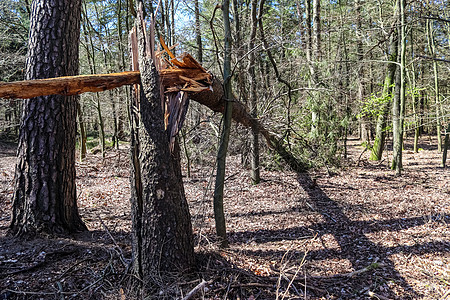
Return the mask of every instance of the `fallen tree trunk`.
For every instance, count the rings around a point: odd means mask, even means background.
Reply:
[[[283,159],[294,171],[301,172],[305,172],[308,167],[305,163],[292,155],[283,145],[276,136],[267,130],[256,118],[252,117],[243,104],[235,99],[231,99],[228,101],[233,101],[233,112],[232,116],[233,120],[245,126],[245,127],[257,129],[263,136],[266,140],[268,147],[278,153]],[[190,94],[190,99],[206,106],[216,112],[224,113],[224,112],[227,99],[225,99],[222,84],[217,78],[213,77],[212,90],[207,90],[196,93]]]
[[[116,88],[125,85],[135,84],[140,82],[140,75],[139,71],[132,71],[128,72],[107,74],[83,75],[62,77],[43,79],[22,81],[5,83],[0,81],[0,98],[6,98],[25,99],[40,96],[44,96],[57,94],[64,95],[76,95],[88,92],[99,92]]]
[[[79,94],[87,92],[97,92],[115,88],[125,85],[140,84],[140,71],[127,72],[107,74],[73,76],[6,83],[0,83],[0,98],[18,98],[23,99],[46,95],[56,94],[71,95]],[[161,81],[167,90],[184,90],[189,93],[189,98],[208,107],[213,111],[223,113],[225,109],[226,101],[224,94],[222,83],[216,78],[205,71],[204,69],[200,70],[192,67],[180,70],[176,68],[164,69],[160,70]],[[294,171],[303,172],[307,170],[307,165],[303,162],[292,155],[284,146],[274,134],[270,132],[256,119],[251,116],[244,105],[235,99],[230,99],[233,103],[233,112],[232,116],[233,120],[249,128],[255,128],[262,134],[270,148],[279,154],[282,158]],[[196,80],[205,80],[210,87],[208,88],[202,84],[198,85],[192,84]],[[184,82],[192,83],[187,88],[180,85]],[[193,59],[187,55],[188,60]]]

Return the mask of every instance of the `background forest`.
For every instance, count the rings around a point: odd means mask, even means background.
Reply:
[[[0,299],[37,298],[132,299],[145,294],[150,299],[337,299],[446,299],[449,295],[449,175],[446,164],[450,130],[449,72],[450,64],[450,8],[447,1],[416,1],[232,0],[228,1],[192,0],[143,0],[147,20],[155,14],[158,63],[169,61],[169,51],[161,49],[164,42],[177,57],[189,52],[212,76],[211,88],[224,86],[219,110],[191,90],[187,116],[176,143],[166,149],[164,127],[159,131],[161,144],[145,144],[145,130],[156,133],[151,106],[139,105],[151,97],[144,67],[141,72],[143,94],[138,102],[130,85],[97,93],[84,93],[77,98],[76,163],[72,161],[73,183],[65,180],[61,186],[71,186],[83,230],[50,231],[29,240],[13,229],[19,191],[21,169],[41,174],[19,160],[38,161],[20,151],[22,135],[18,132],[30,101],[0,98]],[[131,66],[129,34],[138,17],[136,0],[81,0],[79,74],[103,74],[129,71]],[[40,15],[31,9],[33,0],[0,0],[0,82],[23,81],[31,55],[28,51],[30,19]],[[235,116],[228,148],[228,161],[225,168],[227,107],[236,104],[246,108],[249,114]],[[184,259],[166,252],[155,258],[160,246],[189,253],[189,272],[181,275],[170,269]],[[151,147],[166,156],[146,156]],[[222,220],[218,222],[217,203],[220,202]],[[173,196],[185,202],[163,202]],[[145,265],[148,256],[158,266]],[[146,64],[139,51],[139,67]],[[16,149],[19,138],[19,159],[16,164]],[[218,174],[213,188],[213,172]],[[61,207],[76,207],[68,202]],[[181,165],[174,164],[181,155]]]
[[[447,60],[450,44],[450,9],[445,1],[415,1],[407,3],[405,25],[401,26],[398,4],[394,1],[267,1],[263,2],[234,0],[231,8],[233,87],[234,94],[295,153],[314,166],[339,164],[339,158],[346,157],[346,141],[349,136],[358,136],[372,152],[372,159],[379,160],[383,151],[385,134],[391,140],[393,127],[392,116],[396,95],[400,98],[399,82],[404,82],[405,96],[402,113],[404,136],[415,136],[416,141],[424,134],[437,135],[441,151],[448,128],[449,101],[448,74],[449,64]],[[208,70],[217,76],[221,74],[224,54],[223,41],[223,23],[214,1],[186,1],[162,0],[157,16],[157,34],[174,47],[174,54],[190,53]],[[129,71],[128,33],[134,21],[132,1],[83,1],[80,58],[80,74],[93,74]],[[108,92],[82,95],[78,118],[86,133],[87,146],[104,152],[106,147],[120,147],[120,142],[129,139],[127,104],[129,93],[125,87]],[[26,52],[29,9],[29,1],[1,1],[0,81],[22,80]],[[201,160],[205,153],[215,153],[221,118],[192,102],[183,135],[186,155],[191,159]],[[2,138],[16,139],[18,133],[20,102],[11,100],[0,102],[0,127]],[[243,154],[243,163],[249,163],[250,134],[246,129],[234,127],[231,152]],[[274,165],[271,154],[267,160],[266,152],[262,150],[262,165]],[[403,81],[396,82],[401,64],[405,71]],[[145,4],[149,11],[156,9],[157,3],[150,1]],[[406,31],[403,43],[398,37],[402,27]],[[404,62],[399,53],[404,48]],[[413,151],[419,150],[415,142]]]

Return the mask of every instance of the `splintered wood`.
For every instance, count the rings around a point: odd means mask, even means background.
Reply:
[[[164,51],[158,52],[155,59],[158,60],[159,72],[161,83],[165,90],[165,92],[175,92],[182,91],[194,93],[206,90],[210,90],[212,85],[212,75],[205,70],[189,53],[183,53],[181,57],[178,60],[167,46],[162,38],[159,38]],[[164,57],[164,53],[167,53],[170,59],[168,60]]]
[[[13,82],[0,82],[0,98],[11,99],[25,99],[42,96],[58,94],[63,95],[76,95],[88,92],[99,92],[119,87],[125,85],[140,84],[140,74],[137,67],[137,57],[134,53],[132,61],[136,60],[133,64],[134,71],[108,74],[81,75]],[[212,80],[212,75],[205,70],[191,55],[184,53],[178,60],[173,54],[168,47],[164,45],[165,50],[157,53],[155,59],[155,63],[159,70],[163,93],[184,91],[190,93],[197,93],[206,90],[211,90]],[[165,52],[169,55],[170,61],[163,57]]]
[[[123,72],[121,73],[86,75],[72,76],[44,79],[31,80],[14,82],[0,82],[0,98],[5,98],[14,99],[12,98],[23,99],[57,94],[64,95],[76,95],[87,92],[99,92],[116,88],[122,86],[140,82],[140,72]]]
[[[159,72],[163,100],[164,118],[164,125],[169,137],[169,142],[170,150],[173,151],[176,136],[181,129],[188,109],[189,101],[189,95],[201,92],[207,90],[212,90],[212,75],[205,70],[190,54],[184,53],[178,60],[161,37],[160,43],[164,50],[156,53],[155,62]],[[164,57],[166,53],[168,58]]]

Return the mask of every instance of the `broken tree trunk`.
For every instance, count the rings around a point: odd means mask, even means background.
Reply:
[[[233,112],[232,116],[233,120],[247,127],[257,129],[263,136],[265,138],[269,148],[278,153],[283,159],[294,171],[301,172],[305,172],[307,169],[307,165],[299,159],[293,156],[283,145],[276,136],[267,130],[256,118],[252,117],[243,104],[235,99],[233,100]],[[224,113],[226,104],[222,83],[215,77],[213,77],[212,84],[212,91],[208,90],[193,94],[190,95],[190,99],[206,106],[216,112]]]
[[[80,94],[86,92],[94,92],[103,91],[124,85],[141,84],[139,71],[94,75],[86,75],[6,83],[0,83],[0,98],[30,98],[42,95],[58,94],[69,95]],[[159,67],[160,82],[164,87],[166,92],[184,91],[189,93],[189,98],[208,107],[213,111],[223,113],[226,104],[222,82],[208,72],[188,54],[184,54],[180,60],[174,58],[170,60],[171,66],[167,66],[168,61],[164,62],[164,65]],[[305,172],[308,165],[291,154],[273,133],[269,132],[256,118],[252,117],[243,104],[234,99],[233,104],[233,120],[249,128],[257,129],[265,138],[270,149],[278,153],[291,168],[298,172]]]
[[[141,70],[141,84],[135,87],[134,99],[130,102],[131,120],[131,141],[132,177],[131,183],[133,267],[140,282],[145,284],[140,288],[148,288],[154,277],[166,279],[172,273],[177,273],[187,271],[194,267],[195,261],[191,219],[181,177],[181,169],[179,161],[179,149],[175,144],[175,151],[171,154],[169,147],[168,138],[164,126],[164,118],[160,94],[161,89],[159,75],[154,63],[151,44],[145,33],[145,25],[143,20],[142,3],[138,2],[139,7],[136,23],[137,30],[133,29],[130,39],[133,56],[138,64],[133,64]]]
[[[56,94],[69,96],[70,95],[76,95],[88,92],[99,92],[116,88],[124,85],[128,85],[140,82],[140,75],[139,71],[134,71],[128,72],[106,74],[70,76],[45,79],[30,80],[6,83],[4,82],[0,82],[0,98],[13,98],[26,99],[41,96],[54,95]]]

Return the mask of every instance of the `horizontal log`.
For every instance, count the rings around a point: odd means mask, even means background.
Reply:
[[[0,98],[16,98],[24,99],[55,94],[70,95],[75,95],[87,92],[98,92],[116,88],[125,85],[140,84],[140,71],[132,71],[119,73],[90,75],[69,76],[56,78],[33,80],[5,83],[0,82]],[[189,87],[180,88],[190,93],[189,97],[193,100],[208,107],[212,110],[218,112],[223,113],[225,106],[225,102],[222,83],[214,77],[200,69],[181,69],[171,68],[160,71],[161,81],[166,87],[168,91],[177,91],[181,89],[176,86],[185,83],[190,83]],[[271,133],[256,119],[251,116],[244,105],[235,99],[230,99],[233,103],[233,112],[232,116],[235,121],[247,127],[251,127],[257,129],[265,138],[269,147],[279,153],[284,160],[295,170],[301,172],[306,170],[306,165],[299,161],[278,142],[276,137]],[[203,86],[201,83],[195,84],[191,81],[199,80],[207,82],[210,86]]]
[[[88,92],[99,92],[116,88],[125,85],[140,84],[140,71],[125,72],[108,74],[85,75],[71,76],[43,79],[12,82],[0,82],[0,98],[5,98],[24,99],[55,94],[68,95],[76,95]],[[190,92],[198,92],[209,88],[208,85],[212,80],[212,76],[202,69],[185,69],[169,68],[160,71],[161,83],[165,87],[170,91],[175,91],[184,90]]]
[[[0,98],[15,98],[24,99],[42,96],[58,94],[65,95],[76,95],[87,92],[99,92],[116,88],[125,85],[137,84],[140,83],[140,71],[129,71],[131,72],[126,72],[106,74],[86,75],[70,76],[54,78],[11,82],[8,83],[0,82]]]

